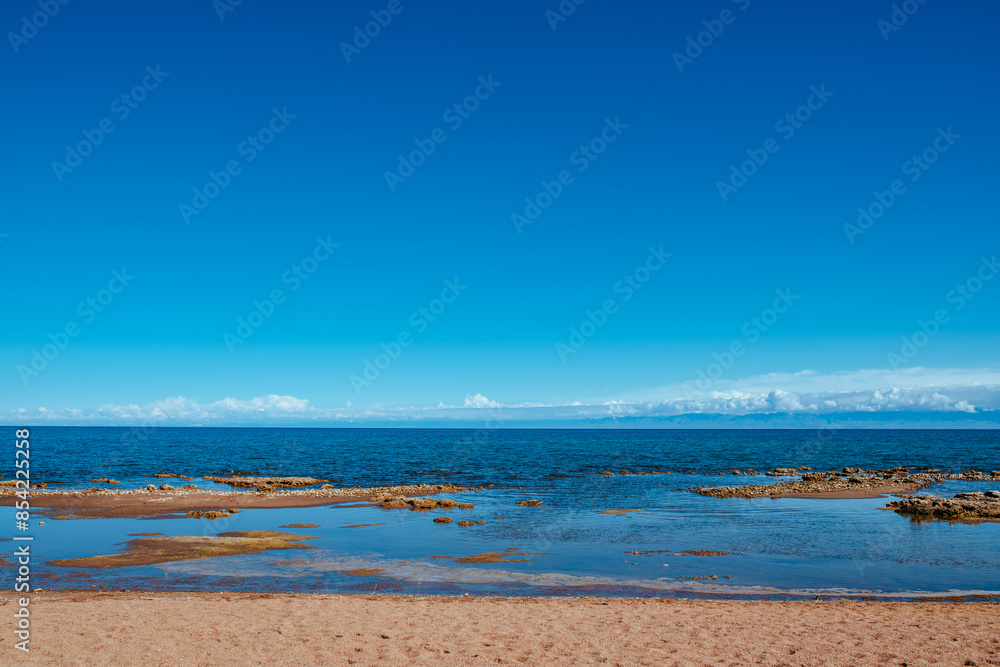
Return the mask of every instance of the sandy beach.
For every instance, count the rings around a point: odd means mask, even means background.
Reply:
[[[800,602],[708,601],[604,598],[517,598],[357,596],[226,593],[76,592],[60,591],[33,594],[31,654],[22,656],[13,650],[10,597],[0,604],[5,627],[0,645],[5,664],[56,665],[138,664],[149,665],[356,664],[360,665],[515,664],[543,665],[605,664],[624,665],[1000,665],[1000,610],[996,604],[943,602]]]

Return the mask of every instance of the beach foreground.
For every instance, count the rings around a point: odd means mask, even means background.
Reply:
[[[9,597],[0,602],[5,628],[0,641],[5,664],[68,665],[390,664],[395,665],[453,664],[790,665],[1000,665],[1000,608],[992,603],[920,602],[802,602],[712,601],[605,598],[509,598],[364,596],[239,593],[55,592],[33,593],[31,655],[14,650],[11,621],[14,604]]]

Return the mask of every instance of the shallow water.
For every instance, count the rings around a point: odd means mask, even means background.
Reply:
[[[200,486],[218,487],[198,476],[235,470],[248,474],[313,475],[340,486],[436,482],[499,485],[482,491],[451,494],[456,500],[474,502],[474,510],[390,511],[369,504],[249,511],[215,521],[180,518],[46,521],[33,529],[36,585],[47,588],[167,589],[561,595],[612,594],[724,596],[731,593],[769,595],[873,593],[883,595],[1000,593],[1000,524],[917,523],[882,508],[889,500],[717,499],[678,490],[698,484],[773,483],[781,478],[718,475],[727,469],[809,466],[813,468],[927,466],[956,471],[1000,468],[1000,433],[989,431],[526,431],[210,429],[33,429],[32,462],[35,481],[49,481],[53,486],[90,487],[89,478],[108,476],[135,488],[152,482],[148,475],[161,470],[191,475]],[[132,533],[159,532],[169,535],[206,535],[235,530],[275,530],[316,537],[301,544],[316,547],[110,570],[86,570],[38,565],[48,560],[118,553]],[[547,553],[517,557],[529,561],[464,565],[434,556],[463,556],[507,550]],[[946,482],[922,491],[939,495],[995,488],[997,483]],[[671,470],[673,475],[600,475],[601,470]],[[735,552],[724,556],[672,555],[687,549]],[[377,575],[349,576],[345,570],[382,569]],[[540,507],[516,507],[518,499],[542,499]],[[457,527],[462,518],[487,522],[482,526]],[[291,523],[319,523],[319,528],[280,528]],[[0,520],[13,525],[12,508],[4,508]],[[457,523],[435,524],[434,516],[451,516]],[[640,550],[670,550],[648,556],[625,553]],[[608,509],[636,509],[640,512],[602,514]]]

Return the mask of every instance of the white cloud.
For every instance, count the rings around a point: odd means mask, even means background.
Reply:
[[[466,396],[463,407],[470,408],[468,407],[477,408],[493,408],[500,407],[500,403],[489,399],[479,393],[474,396]]]
[[[689,396],[713,391],[722,392],[736,391],[751,394],[766,394],[776,389],[791,393],[818,393],[844,391],[873,391],[891,387],[920,387],[970,385],[1000,385],[1000,369],[946,369],[915,367],[906,369],[868,369],[823,373],[808,369],[792,373],[776,373],[733,379],[724,378],[714,381],[692,381],[629,392],[616,398],[632,402],[655,401],[668,396]]]
[[[824,414],[852,412],[961,412],[972,413],[983,410],[994,410],[1000,408],[1000,385],[955,385],[943,387],[913,387],[907,388],[891,387],[873,390],[808,393],[790,392],[778,389],[765,393],[749,393],[737,391],[709,392],[696,398],[676,398],[642,404],[632,404],[646,407],[645,414],[674,414],[705,413],[738,415],[759,413]]]
[[[229,420],[240,418],[254,421],[308,414],[312,410],[309,401],[291,396],[268,395],[247,400],[243,400],[227,397],[212,403],[202,405],[190,399],[178,396],[159,400],[144,406],[134,404],[126,405],[106,405],[101,407],[88,417],[94,420],[184,421],[204,421]],[[72,411],[75,417],[82,416],[81,410]],[[51,418],[55,419],[57,414],[50,411]]]
[[[316,407],[307,400],[291,396],[271,395],[247,399],[227,398],[203,404],[186,397],[169,397],[143,406],[112,404],[88,411],[77,408],[49,409],[45,408],[9,410],[8,419],[13,423],[123,425],[143,424],[154,425],[237,425],[241,424],[352,425],[399,423],[413,425],[439,423],[473,426],[485,424],[549,422],[596,422],[626,419],[660,419],[686,415],[770,415],[831,416],[862,413],[892,415],[892,419],[905,418],[907,413],[952,413],[956,416],[1000,412],[1000,374],[990,371],[959,371],[915,369],[903,372],[860,371],[822,376],[812,371],[762,376],[731,382],[741,388],[721,388],[700,392],[685,388],[664,389],[665,396],[649,400],[623,398],[586,402],[576,401],[560,404],[518,403],[505,404],[478,393],[467,395],[461,405],[440,404],[428,407],[376,406],[331,408]],[[993,383],[922,384],[921,379],[994,379]],[[869,387],[875,380],[886,375],[911,380],[908,386],[903,383]]]

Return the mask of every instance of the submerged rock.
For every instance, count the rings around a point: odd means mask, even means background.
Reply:
[[[518,506],[538,506],[543,504],[542,501],[533,499],[531,500],[520,501],[515,504]]]
[[[514,558],[532,555],[556,555],[551,552],[521,552],[516,548],[510,548],[500,552],[490,552],[462,557],[458,557],[453,559],[455,563],[466,564],[509,563],[516,563],[531,562],[527,559],[519,558]],[[444,556],[441,558],[453,558],[450,556]]]
[[[955,520],[961,521],[1000,520],[1000,491],[992,490],[985,492],[969,492],[957,494],[951,499],[930,495],[907,497],[901,500],[890,502],[886,507],[900,514],[920,519]]]
[[[438,516],[440,517],[435,517],[433,521],[436,523],[441,523],[443,524],[452,523],[453,520],[449,517],[443,516]]]
[[[453,560],[457,563],[466,564],[506,563],[520,563],[531,562],[527,559],[522,559],[512,558],[515,556],[526,555],[526,554],[507,552],[488,552],[485,553],[456,558]]]

